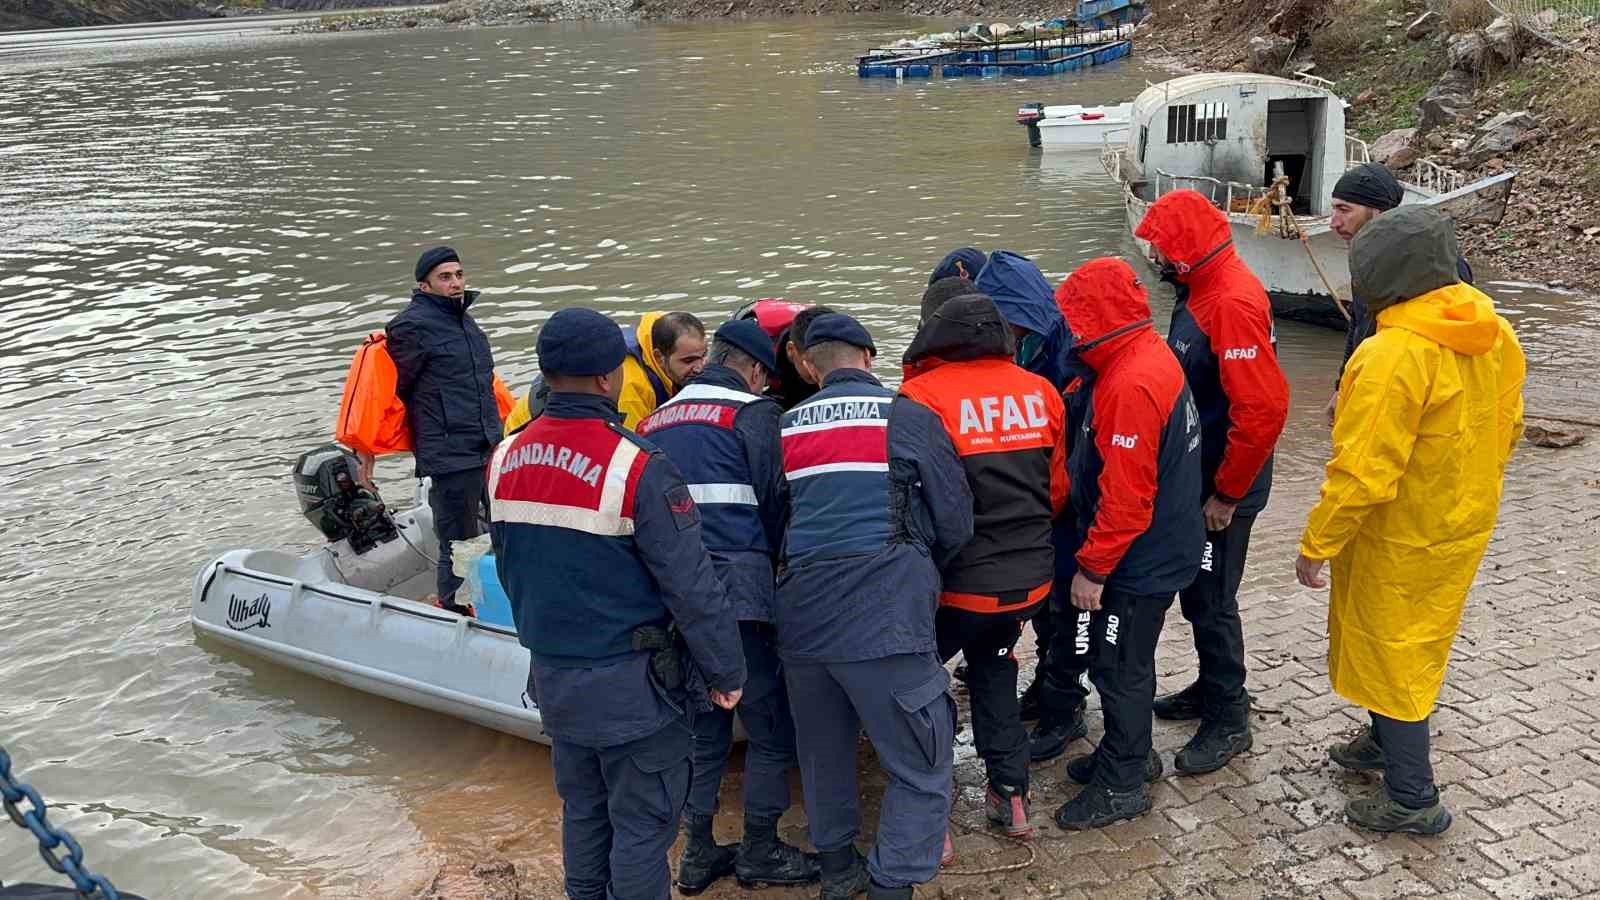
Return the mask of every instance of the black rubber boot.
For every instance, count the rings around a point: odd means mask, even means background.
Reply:
[[[1040,688],[1040,676],[1036,675],[1034,680],[1019,696],[1020,719],[1024,721],[1038,721],[1041,717]]]
[[[1204,698],[1202,688],[1196,681],[1179,692],[1158,697],[1153,701],[1152,710],[1154,717],[1158,719],[1173,721],[1195,720],[1201,718],[1204,706]]]
[[[1177,754],[1174,761],[1175,769],[1182,774],[1202,774],[1219,770],[1236,756],[1250,749],[1253,742],[1249,724],[1247,707],[1238,707],[1221,714],[1213,719],[1204,719],[1194,737]]]
[[[914,888],[910,886],[894,888],[880,886],[875,882],[871,882],[867,894],[868,900],[911,900],[914,896]]]
[[[706,815],[698,815],[686,813],[684,817],[686,839],[683,854],[680,861],[676,885],[681,893],[691,896],[703,892],[718,880],[734,873],[738,849],[732,845],[717,845],[712,832],[713,817]]]
[[[1071,780],[1079,784],[1086,785],[1092,781],[1097,758],[1095,754],[1089,754],[1070,760],[1066,767],[1066,773]],[[1147,757],[1145,779],[1147,784],[1156,782],[1163,775],[1164,767],[1161,757],[1152,749]]]
[[[789,886],[813,883],[820,879],[820,867],[816,857],[780,840],[777,835],[778,818],[766,819],[746,816],[743,840],[738,848],[734,874],[741,887],[750,888],[761,886]]]
[[[1147,789],[1142,785],[1136,790],[1123,793],[1114,792],[1102,786],[1091,785],[1084,788],[1078,795],[1058,809],[1054,817],[1058,826],[1066,830],[1084,830],[1106,826],[1118,821],[1134,818],[1147,812],[1153,807]]]
[[[869,890],[870,882],[865,859],[852,844],[834,851],[824,851],[818,854],[821,871],[821,881],[820,900],[850,900]]]
[[[1054,759],[1063,754],[1070,743],[1087,735],[1087,726],[1084,716],[1085,707],[1081,704],[1068,719],[1063,720],[1051,715],[1044,715],[1029,736],[1031,762],[1042,762]]]

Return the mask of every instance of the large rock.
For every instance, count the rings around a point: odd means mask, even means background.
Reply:
[[[1426,132],[1438,127],[1453,124],[1473,114],[1473,97],[1476,85],[1470,74],[1457,70],[1451,70],[1425,94],[1418,104],[1421,130]]]
[[[1536,140],[1540,134],[1538,120],[1528,111],[1515,111],[1496,115],[1480,126],[1463,159],[1470,165],[1481,165],[1493,157],[1501,157]]]
[[[1371,144],[1369,150],[1372,160],[1382,164],[1392,170],[1400,170],[1414,162],[1418,155],[1412,146],[1419,130],[1415,128],[1403,128],[1388,132]]]
[[[1423,39],[1433,34],[1438,29],[1443,17],[1436,11],[1428,10],[1411,22],[1407,29],[1406,34],[1409,39],[1414,41]]]
[[[1490,51],[1495,61],[1502,65],[1513,65],[1520,59],[1519,30],[1515,22],[1506,16],[1499,16],[1483,32]]]
[[[1476,74],[1484,69],[1491,55],[1490,43],[1482,31],[1470,31],[1452,36],[1447,45],[1447,57],[1451,69]]]
[[[1261,74],[1279,74],[1297,46],[1295,39],[1274,35],[1264,35],[1251,38],[1248,43],[1250,70]]]

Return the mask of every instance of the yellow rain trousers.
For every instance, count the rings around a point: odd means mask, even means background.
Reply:
[[[1522,432],[1525,359],[1511,326],[1495,312],[1491,299],[1468,284],[1453,284],[1380,311],[1377,332],[1356,350],[1342,378],[1333,437],[1333,457],[1301,542],[1300,552],[1311,560],[1331,560],[1329,676],[1335,691],[1358,705],[1398,721],[1419,721],[1431,714],[1470,587],[1494,528],[1505,466]]]
[[[636,330],[639,352],[637,356],[631,353],[624,360],[624,383],[618,406],[624,417],[624,425],[631,430],[670,396],[662,397],[646,372],[646,365],[656,377],[656,381],[671,391],[672,381],[656,362],[651,334],[652,325],[665,313],[655,312],[644,314]],[[527,423],[530,417],[529,395],[523,395],[505,421],[504,432],[509,435]]]

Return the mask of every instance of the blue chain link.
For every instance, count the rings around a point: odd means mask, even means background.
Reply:
[[[76,840],[65,830],[55,827],[48,821],[46,804],[34,788],[13,778],[10,755],[0,746],[0,801],[12,822],[32,833],[39,843],[39,855],[51,869],[70,878],[83,898],[101,897],[105,900],[120,900],[120,895],[108,879],[87,869],[83,863],[83,850]],[[67,852],[63,858],[54,851],[63,846]],[[19,805],[25,799],[28,805],[26,809]]]

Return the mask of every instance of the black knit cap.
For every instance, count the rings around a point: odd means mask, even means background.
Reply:
[[[1368,162],[1348,171],[1337,181],[1332,193],[1333,198],[1375,209],[1381,212],[1392,210],[1400,206],[1404,198],[1404,189],[1388,168],[1381,164]]]
[[[436,246],[425,251],[419,258],[415,267],[415,281],[420,282],[425,281],[434,269],[447,262],[460,262],[460,258],[454,249],[448,246]]]

